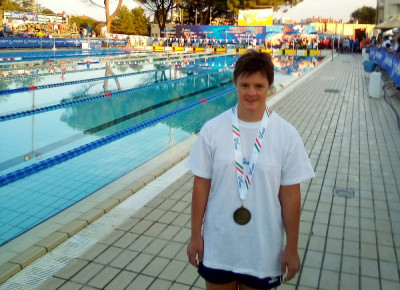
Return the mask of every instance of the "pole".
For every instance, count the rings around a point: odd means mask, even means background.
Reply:
[[[333,37],[334,37],[334,38],[331,40],[333,41],[332,46],[332,63],[333,61],[334,47],[334,41],[335,36],[337,35],[335,33]]]

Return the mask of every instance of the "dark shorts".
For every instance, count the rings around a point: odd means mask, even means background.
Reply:
[[[205,279],[208,282],[215,284],[224,284],[236,281],[245,285],[252,288],[259,289],[271,289],[280,286],[282,283],[282,275],[274,277],[269,277],[261,279],[250,275],[239,274],[229,271],[222,270],[209,268],[200,263],[198,270],[199,275]]]

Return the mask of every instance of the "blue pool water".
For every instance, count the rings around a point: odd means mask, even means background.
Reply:
[[[238,56],[234,55],[173,55],[157,54],[145,55],[144,54],[100,57],[88,56],[82,59],[82,56],[53,60],[43,59],[22,64],[8,63],[0,65],[0,176],[0,245],[4,244],[40,223],[88,196],[100,188],[196,133],[206,121],[236,104],[236,94],[232,80],[232,68]],[[288,67],[281,80],[292,74],[300,65],[286,59],[282,60]],[[284,72],[282,65],[275,69]]]

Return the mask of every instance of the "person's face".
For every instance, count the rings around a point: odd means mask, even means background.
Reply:
[[[262,118],[266,105],[266,100],[270,86],[269,87],[268,79],[259,72],[249,75],[240,75],[237,79],[235,84],[237,89],[238,99],[238,108],[239,116],[242,120],[247,121],[244,119],[253,119],[252,116],[257,120]],[[241,118],[240,111],[244,114]],[[256,121],[254,120],[246,120],[249,121]]]

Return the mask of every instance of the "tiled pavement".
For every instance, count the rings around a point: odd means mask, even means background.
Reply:
[[[269,102],[272,108],[297,127],[304,141],[316,173],[316,178],[301,185],[302,193],[302,205],[299,247],[303,267],[294,280],[278,289],[400,289],[399,269],[400,239],[400,143],[399,120],[392,108],[400,112],[400,92],[387,86],[389,98],[371,99],[368,95],[368,79],[363,70],[361,55],[339,55],[309,75],[300,79]],[[114,227],[108,235],[96,242],[92,242],[86,251],[78,255],[39,288],[44,289],[204,289],[204,283],[186,259],[186,246],[190,233],[190,207],[192,176],[183,169],[183,175],[139,210],[133,213],[122,223]],[[16,275],[23,277],[25,269]],[[343,193],[355,196],[343,197]]]

